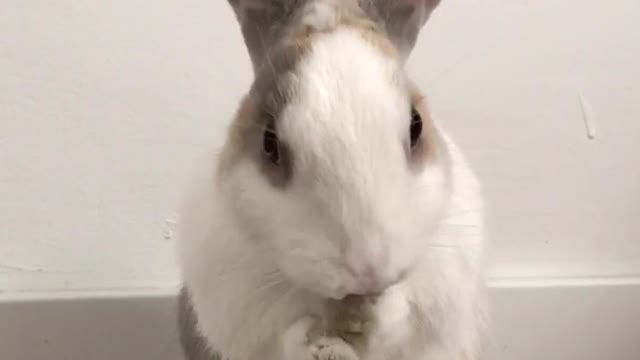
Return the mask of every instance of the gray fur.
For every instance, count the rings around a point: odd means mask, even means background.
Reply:
[[[419,32],[430,16],[432,12],[439,4],[441,0],[358,0],[361,7],[375,20],[381,23],[384,27],[388,36],[404,56],[408,56],[413,49],[417,40]]]
[[[283,37],[285,29],[292,23],[297,11],[302,8],[305,4],[312,0],[228,0],[235,12],[238,20],[241,26],[242,34],[255,70],[261,65],[265,54],[276,45],[277,42]]]
[[[243,37],[255,70],[261,66],[266,54],[284,37],[286,29],[295,26],[299,11],[307,5],[317,0],[228,0],[235,12],[241,26]],[[407,57],[414,47],[421,29],[428,19],[433,11],[439,4],[441,0],[340,0],[346,2],[352,2],[365,12],[369,18],[377,23],[402,54]]]
[[[181,345],[184,353],[187,360],[222,360],[222,357],[217,353],[210,351],[205,338],[199,332],[197,325],[197,320],[191,304],[190,298],[186,286],[181,289],[178,300],[178,322]]]

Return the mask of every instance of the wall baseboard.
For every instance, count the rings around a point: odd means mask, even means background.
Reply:
[[[174,289],[160,289],[130,290],[44,294],[22,294],[0,300],[0,352],[4,360],[182,360],[175,329]],[[614,279],[601,281],[568,280],[551,283],[512,280],[493,282],[491,288],[492,320],[492,343],[488,359],[497,360],[640,360],[640,283],[632,279]]]

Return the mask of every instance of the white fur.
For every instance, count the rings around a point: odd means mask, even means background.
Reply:
[[[210,168],[196,180],[181,217],[181,261],[201,330],[213,348],[231,360],[303,360],[288,354],[299,344],[301,351],[316,352],[318,344],[301,341],[299,333],[301,319],[323,316],[321,297],[340,297],[360,286],[361,279],[344,269],[348,266],[373,266],[379,279],[391,279],[402,270],[414,266],[409,278],[387,290],[378,307],[379,326],[372,335],[371,348],[360,356],[362,360],[407,359],[450,359],[471,356],[484,316],[482,284],[482,208],[478,184],[455,145],[447,141],[453,164],[451,193],[447,189],[444,168],[429,165],[420,175],[409,171],[403,145],[408,133],[410,103],[404,76],[396,63],[351,30],[338,30],[315,41],[310,55],[300,64],[296,95],[279,120],[279,137],[288,143],[295,156],[296,173],[285,189],[275,189],[250,161],[237,165],[226,181],[220,181]],[[424,329],[425,338],[415,339],[416,326]],[[412,305],[420,310],[418,318],[409,318]],[[338,347],[327,350],[337,351],[340,359],[350,359]]]
[[[342,0],[319,0],[309,4],[305,10],[305,13],[302,20],[302,24],[310,27],[316,31],[327,31],[333,29],[337,24],[337,15],[339,3]]]

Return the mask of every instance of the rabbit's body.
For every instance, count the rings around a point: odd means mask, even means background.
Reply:
[[[398,287],[394,296],[405,305],[398,304],[379,310],[391,323],[382,331],[380,343],[395,342],[390,350],[406,349],[411,356],[385,357],[379,352],[374,352],[361,360],[420,360],[474,360],[482,353],[486,326],[486,312],[482,273],[483,238],[482,211],[476,182],[457,150],[450,143],[450,148],[455,182],[452,205],[448,211],[447,220],[443,222],[431,259],[425,261],[423,268]],[[286,283],[270,286],[276,282],[277,267],[266,262],[262,253],[242,246],[242,240],[222,231],[218,232],[212,222],[209,226],[212,238],[201,238],[201,244],[193,248],[201,262],[202,268],[210,268],[212,272],[202,272],[198,278],[188,281],[204,287],[201,300],[204,305],[199,313],[200,326],[220,335],[209,346],[210,352],[220,352],[222,348],[237,356],[228,359],[283,360],[274,349],[263,349],[264,345],[278,347],[278,338],[297,318],[311,314],[323,314],[327,320],[331,318],[321,300],[303,292]],[[225,209],[216,209],[215,194],[210,190],[211,184],[203,180],[194,193],[196,197],[190,207],[203,226],[210,219],[219,219],[219,226],[223,226],[228,220],[222,213]],[[180,330],[192,337],[200,337],[199,332],[190,327],[196,323],[188,323]],[[443,353],[440,357],[426,356],[430,352]],[[189,347],[199,344],[189,341]]]
[[[479,186],[459,151],[431,120],[422,97],[403,73],[403,56],[397,44],[380,34],[377,24],[357,9],[353,13],[332,1],[316,0],[321,8],[279,8],[300,21],[289,37],[284,36],[273,48],[253,52],[257,80],[241,105],[226,142],[194,182],[181,218],[181,257],[185,283],[183,302],[185,347],[205,342],[210,351],[230,360],[363,360],[476,359],[482,352],[486,318],[483,269],[483,213]],[[259,6],[260,0],[232,2],[242,22],[247,17],[241,6]],[[269,17],[279,14],[272,8]]]

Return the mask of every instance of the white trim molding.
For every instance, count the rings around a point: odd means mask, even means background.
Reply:
[[[124,359],[147,360],[182,360],[175,324],[175,287],[131,289],[102,289],[98,291],[24,292],[0,295],[0,347],[3,360],[107,360]],[[492,333],[489,360],[640,360],[640,282],[638,278],[584,279],[517,279],[495,280],[491,281]]]

